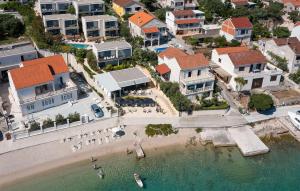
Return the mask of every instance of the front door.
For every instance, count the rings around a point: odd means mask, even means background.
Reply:
[[[251,89],[260,88],[262,87],[263,79],[264,78],[256,78],[258,79],[253,79],[252,85]]]

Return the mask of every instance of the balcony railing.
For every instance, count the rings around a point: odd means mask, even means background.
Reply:
[[[36,96],[35,96],[28,98],[20,98],[20,104],[23,104],[32,102],[48,98],[48,97],[52,97],[58,95],[69,92],[76,90],[77,90],[77,86],[73,85],[75,86],[67,87],[64,88],[59,90],[53,91],[43,94]]]
[[[188,94],[192,94],[204,92],[211,91],[213,90],[213,87],[212,86],[208,86],[208,87],[199,88],[191,90],[185,89],[184,91],[183,89],[183,94],[188,95]]]
[[[198,76],[199,77],[189,78],[181,79],[181,82],[186,85],[189,85],[201,83],[210,81],[214,81],[215,79],[215,77],[211,74],[210,74],[203,76],[204,77]]]

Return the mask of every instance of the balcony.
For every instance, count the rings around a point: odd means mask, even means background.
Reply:
[[[187,78],[183,79],[181,79],[181,83],[182,83],[187,86],[187,85],[191,85],[201,83],[212,81],[216,80],[215,79],[214,75],[213,75],[210,73],[206,74],[201,74],[200,76]]]
[[[181,90],[184,95],[188,95],[193,94],[201,93],[209,91],[213,91],[213,86],[209,86],[207,87],[199,88],[191,90],[185,89],[183,89]]]
[[[249,72],[238,72],[238,75],[242,77],[254,77],[252,76],[258,77],[262,77],[272,75],[280,75],[284,72],[282,70],[273,65],[269,63],[267,63],[264,68],[265,69],[259,70],[261,69],[254,69],[253,71]]]
[[[49,92],[38,95],[35,95],[31,97],[27,98],[21,98],[20,96],[20,104],[24,104],[37,101],[48,98],[62,94],[69,92],[71,92],[77,90],[77,87],[73,82],[69,81],[65,86],[59,87],[57,86],[58,89],[57,89],[53,91],[53,90]]]

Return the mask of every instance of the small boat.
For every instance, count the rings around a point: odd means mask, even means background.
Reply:
[[[135,173],[134,174],[134,178],[139,187],[143,188],[143,183],[141,179],[139,174]]]
[[[292,123],[299,131],[300,129],[300,110],[299,110],[295,112],[290,111],[288,112],[288,116],[289,116]]]
[[[97,174],[99,177],[99,178],[103,179],[104,177],[104,173],[101,167],[100,167]]]

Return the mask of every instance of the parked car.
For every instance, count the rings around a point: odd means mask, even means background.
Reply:
[[[91,107],[91,111],[94,113],[95,117],[100,118],[104,116],[104,112],[103,111],[98,105],[94,104],[92,104]]]
[[[0,141],[4,141],[2,140],[4,139],[2,131],[0,131]]]

